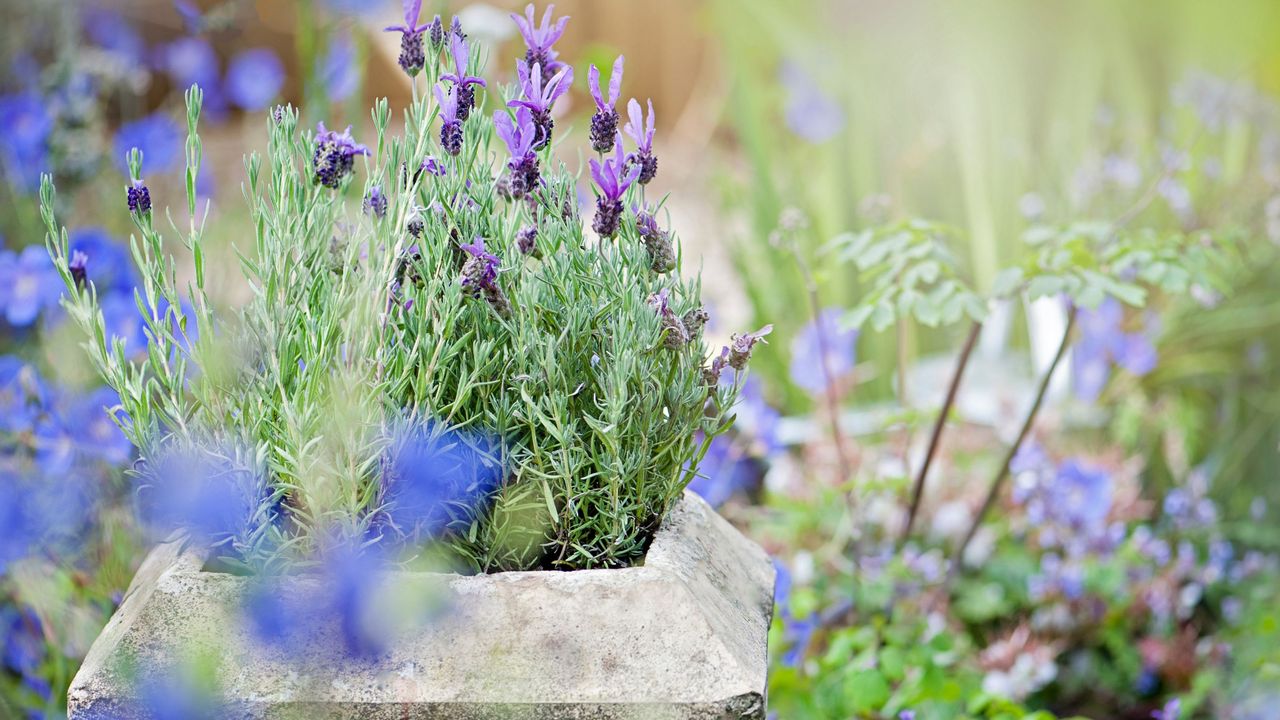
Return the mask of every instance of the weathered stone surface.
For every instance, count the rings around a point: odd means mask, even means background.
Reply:
[[[140,717],[130,679],[202,648],[219,656],[218,682],[235,717],[264,718],[475,719],[504,718],[706,719],[765,718],[766,640],[772,611],[773,567],[767,556],[694,495],[685,494],[656,536],[642,567],[568,572],[515,572],[471,577],[422,573],[388,573],[387,584],[402,598],[437,593],[448,599],[449,612],[397,639],[375,662],[299,661],[262,646],[249,636],[239,614],[249,579],[202,571],[204,556],[169,543],[154,548],[137,574],[121,606],[91,650],[69,691],[69,718]],[[299,593],[311,578],[296,578]]]

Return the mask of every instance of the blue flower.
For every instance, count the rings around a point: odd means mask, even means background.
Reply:
[[[1173,698],[1165,703],[1161,710],[1153,711],[1152,716],[1153,720],[1179,720],[1181,717],[1181,703],[1179,698]]]
[[[496,439],[483,433],[460,431],[435,421],[420,422],[408,421],[396,432],[386,459],[382,479],[383,506],[381,515],[388,527],[404,538],[411,540],[435,539],[452,526],[466,527],[479,514],[485,511],[505,477],[500,447]]]
[[[1089,403],[1097,400],[1110,378],[1113,363],[1140,377],[1152,371],[1158,362],[1157,352],[1149,336],[1149,331],[1126,333],[1123,329],[1124,309],[1116,299],[1108,297],[1095,310],[1081,309],[1078,315],[1080,338],[1073,350],[1072,372],[1074,393],[1081,400]]]
[[[729,435],[721,435],[712,439],[705,455],[697,467],[697,475],[690,481],[688,488],[703,498],[713,507],[719,507],[736,494],[747,492],[758,483],[763,474],[762,462],[746,453]],[[701,442],[700,436],[696,442]]]
[[[226,99],[221,93],[220,74],[217,54],[209,42],[201,37],[185,37],[159,48],[156,52],[155,63],[157,68],[169,75],[174,85],[184,90],[192,85],[199,85],[205,93],[202,108],[202,118],[215,120],[225,115]]]
[[[51,412],[44,415],[37,423],[35,429],[35,455],[37,463],[47,476],[57,476],[65,474],[72,468],[77,456],[76,440],[71,433],[66,422],[57,414]]]
[[[0,578],[7,573],[9,564],[25,558],[39,539],[34,531],[35,523],[27,501],[28,488],[26,483],[13,473],[0,470]]]
[[[11,607],[0,608],[0,629],[4,638],[4,662],[11,670],[24,676],[34,673],[45,658],[46,650],[40,619],[29,610],[18,610]]]
[[[131,295],[139,280],[128,248],[121,242],[109,234],[103,227],[80,227],[68,233],[70,251],[83,253],[88,259],[88,280],[93,283],[98,292],[103,295],[114,292],[124,292]]]
[[[132,147],[142,151],[144,167],[150,173],[164,174],[178,170],[183,162],[183,150],[184,138],[182,130],[176,122],[164,114],[155,113],[123,125],[115,133],[114,150],[118,168],[124,173],[128,173],[127,156]]]
[[[265,523],[274,521],[269,512],[263,512],[269,501],[265,475],[257,468],[248,466],[233,448],[212,445],[205,447],[184,447],[172,445],[143,460],[138,467],[139,480],[136,491],[136,509],[142,525],[152,537],[163,539],[176,530],[187,531],[196,542],[213,546],[244,541]]]
[[[846,124],[845,112],[834,99],[823,92],[811,76],[795,63],[788,60],[780,69],[780,80],[786,91],[785,118],[788,127],[798,136],[811,143],[822,144],[837,136]]]
[[[842,311],[835,308],[828,308],[819,313],[816,322],[810,322],[796,335],[791,344],[790,376],[796,385],[815,394],[828,392],[827,377],[837,383],[852,371],[856,363],[856,343],[860,333],[855,329],[842,327]]]
[[[38,377],[33,369],[15,355],[0,356],[0,431],[17,434],[31,430],[38,415],[38,404],[34,402],[30,392],[33,387],[42,396],[43,391]]]
[[[57,305],[63,288],[62,281],[44,248],[39,246],[28,246],[18,256],[10,251],[0,252],[0,308],[9,324],[19,328],[31,325],[41,311]]]
[[[28,191],[36,189],[39,184],[40,173],[48,169],[47,152],[47,140],[53,125],[53,119],[43,99],[35,93],[26,92],[0,96],[0,166],[8,182],[16,188]]]
[[[1050,488],[1051,499],[1048,510],[1059,520],[1076,529],[1090,531],[1100,531],[1111,509],[1113,498],[1113,484],[1110,474],[1100,469],[1090,468],[1075,460],[1067,460],[1060,465],[1055,481]]]
[[[135,357],[144,352],[148,343],[144,318],[139,311],[132,293],[117,292],[102,298],[101,305],[107,337],[113,341],[118,338],[124,341],[126,356]]]
[[[318,63],[318,74],[330,100],[341,101],[349,97],[357,88],[361,79],[354,46],[348,34],[331,36],[326,51]]]
[[[232,59],[228,68],[225,81],[226,94],[233,103],[245,110],[257,111],[268,107],[278,94],[284,82],[285,74],[283,65],[279,59],[270,49],[256,48],[241,52]]]
[[[110,387],[102,387],[84,396],[76,399],[69,415],[74,421],[71,430],[75,443],[82,452],[113,465],[121,465],[130,459],[132,452],[132,444],[112,419],[112,413],[118,411],[120,396]]]
[[[133,67],[143,64],[146,52],[146,45],[141,36],[128,21],[115,12],[94,8],[85,15],[84,29],[91,41],[99,47],[124,60]]]

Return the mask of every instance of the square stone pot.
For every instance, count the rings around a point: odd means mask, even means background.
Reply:
[[[455,610],[396,639],[376,663],[309,663],[304,667],[263,647],[236,618],[252,579],[204,570],[205,555],[174,542],[158,545],[145,559],[117,612],[93,645],[69,690],[69,720],[143,717],[130,679],[172,664],[175,657],[216,640],[218,688],[235,718],[366,718],[370,719],[589,718],[717,719],[765,718],[767,634],[772,614],[775,573],[769,557],[694,495],[688,492],[666,517],[641,566],[603,570],[516,572],[471,576],[389,571],[386,582],[397,593],[423,593],[428,586],[441,590]]]

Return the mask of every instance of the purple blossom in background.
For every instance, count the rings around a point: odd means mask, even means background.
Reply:
[[[184,90],[193,85],[199,85],[205,93],[202,111],[209,119],[219,119],[226,111],[226,100],[221,94],[220,71],[217,53],[207,39],[193,36],[179,39],[155,50],[155,67],[167,74],[176,88]]]
[[[626,170],[626,161],[620,138],[616,143],[616,151],[613,157],[604,159],[603,163],[593,157],[589,162],[592,177],[598,189],[596,205],[596,212],[592,225],[593,230],[602,238],[613,238],[618,230],[623,211],[622,197],[640,175],[640,170],[637,166]]]
[[[554,124],[551,114],[553,103],[567,91],[573,82],[573,68],[565,65],[543,84],[543,66],[535,63],[531,68],[518,64],[517,71],[523,99],[515,99],[508,102],[509,107],[526,107],[529,111],[539,132],[533,149],[539,150],[547,146],[551,141]]]
[[[837,383],[854,369],[856,362],[856,345],[859,335],[858,329],[842,327],[843,312],[835,307],[822,310],[816,320],[808,323],[792,340],[791,347],[790,377],[796,385],[816,395],[836,390],[828,387],[828,374],[830,374],[830,382]]]
[[[1109,380],[1113,363],[1140,377],[1152,371],[1158,362],[1157,352],[1147,332],[1126,333],[1123,329],[1124,309],[1116,299],[1108,297],[1095,309],[1080,309],[1078,316],[1080,338],[1073,350],[1073,385],[1077,398],[1086,402],[1096,401]]]
[[[592,148],[601,154],[609,152],[614,146],[618,128],[619,117],[615,107],[620,94],[624,63],[624,57],[619,55],[612,68],[607,97],[602,94],[600,86],[600,71],[593,63],[590,67],[588,77],[588,86],[597,108],[590,123],[590,137]]]
[[[131,149],[136,148],[142,153],[143,166],[148,172],[163,174],[178,170],[182,166],[184,140],[183,131],[173,119],[162,113],[155,113],[120,126],[114,137],[114,151],[118,168],[124,173],[128,173],[127,155]]]
[[[132,25],[117,13],[97,8],[90,8],[84,16],[84,30],[94,45],[124,60],[133,66],[140,66],[145,62],[147,49],[145,42]]]
[[[227,708],[219,708],[208,690],[199,687],[185,674],[169,672],[163,675],[149,674],[137,680],[137,707],[129,715],[157,720],[214,720],[227,717]]]
[[[313,159],[314,179],[316,183],[332,189],[338,188],[342,180],[354,172],[354,157],[358,155],[370,155],[369,150],[366,146],[356,143],[350,133],[350,125],[343,133],[327,130],[323,122],[319,122],[315,138],[316,148]]]
[[[463,123],[459,114],[458,93],[459,85],[451,86],[447,92],[442,84],[436,84],[434,92],[439,104],[441,121],[440,142],[445,151],[451,155],[458,156],[462,150],[463,142]]]
[[[1152,716],[1153,720],[1180,720],[1181,716],[1181,703],[1179,698],[1173,698],[1165,703],[1161,710],[1153,711]]]
[[[11,186],[24,191],[34,191],[39,185],[41,172],[47,170],[47,142],[49,134],[53,127],[53,120],[43,100],[36,93],[23,93],[0,96],[0,169]]]
[[[283,86],[285,78],[284,66],[274,52],[265,48],[256,48],[243,51],[232,59],[227,70],[225,82],[226,94],[233,103],[244,110],[257,111],[267,108],[277,96]]]
[[[0,578],[7,573],[9,565],[26,557],[39,539],[36,520],[28,505],[27,497],[30,491],[27,483],[11,472],[0,468]]]
[[[181,17],[187,32],[192,35],[196,35],[203,31],[204,27],[204,17],[201,11],[194,3],[189,0],[173,0],[172,4]]]
[[[115,293],[102,298],[101,303],[106,335],[113,343],[118,339],[124,342],[126,357],[137,357],[146,350],[147,342],[144,319],[137,308],[134,297],[131,293]]]
[[[329,99],[340,102],[348,98],[357,88],[361,79],[354,46],[348,33],[342,33],[331,35],[327,48],[318,62],[318,70],[321,82]]]
[[[32,324],[40,312],[56,306],[62,292],[61,279],[43,246],[28,246],[19,254],[9,251],[0,251],[0,310],[9,324],[15,327],[26,327]]]
[[[718,508],[736,494],[746,492],[756,485],[764,472],[759,460],[751,456],[728,435],[721,435],[712,439],[706,454],[697,466],[697,473],[688,485],[688,489],[696,493],[714,507]],[[699,433],[695,438],[695,445],[700,445],[704,437]]]
[[[25,676],[36,672],[45,658],[47,652],[41,622],[32,611],[9,606],[0,607],[0,637],[4,637],[3,654],[4,665],[14,672]]]
[[[522,107],[517,110],[514,122],[508,112],[500,110],[494,112],[495,131],[507,146],[509,152],[508,173],[504,187],[508,196],[514,199],[519,199],[536,189],[541,181],[538,159],[533,150],[537,135],[537,130],[530,111],[526,108]]]
[[[18,357],[11,355],[0,356],[0,431],[16,434],[32,430],[38,414],[37,404],[43,394],[43,388],[34,370]]]
[[[540,66],[550,73],[555,73],[565,65],[557,60],[558,54],[553,48],[554,43],[560,39],[570,18],[566,15],[553,22],[554,4],[547,6],[540,25],[535,23],[535,5],[531,3],[526,6],[524,17],[512,12],[511,17],[515,22],[526,45],[525,68]]]
[[[119,412],[120,398],[114,390],[108,387],[102,387],[86,395],[75,399],[70,413],[72,438],[78,448],[92,457],[112,465],[121,465],[128,461],[132,454],[132,444],[112,419],[112,412]]]
[[[335,13],[356,16],[373,17],[381,13],[382,3],[374,2],[367,0],[321,0],[320,4],[330,11]]]
[[[399,537],[414,543],[437,538],[452,527],[465,529],[477,517],[486,511],[505,476],[499,444],[495,438],[483,433],[457,430],[435,421],[405,423],[395,434],[384,466],[381,489],[383,506],[380,515],[386,526]]]
[[[633,98],[628,102],[628,121],[623,130],[636,143],[637,151],[627,157],[627,164],[639,168],[638,182],[646,186],[656,175],[658,168],[658,161],[653,152],[653,141],[655,134],[655,115],[651,99],[648,103],[648,113],[646,119],[637,100]]]
[[[898,716],[898,720],[916,720],[916,712],[913,710],[901,710]]]
[[[403,0],[404,20],[403,25],[395,25],[384,28],[385,32],[398,32],[402,33],[401,42],[401,48],[398,60],[400,66],[410,77],[414,77],[423,70],[426,61],[423,37],[423,32],[428,29],[429,25],[419,25],[418,21],[421,10],[421,0]]]
[[[811,76],[795,63],[788,61],[783,64],[780,73],[780,81],[787,93],[784,113],[787,126],[798,136],[811,143],[820,144],[833,139],[845,126],[846,121],[844,112],[837,102],[821,90]]]
[[[470,58],[468,44],[464,37],[458,34],[450,34],[450,41],[451,54],[454,61],[454,72],[442,74],[441,79],[453,83],[457,93],[457,115],[459,120],[464,122],[468,119],[475,104],[475,86],[486,87],[486,81],[482,78],[467,74],[467,69]]]

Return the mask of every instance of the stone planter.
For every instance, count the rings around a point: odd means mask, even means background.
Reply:
[[[697,497],[687,492],[657,533],[643,565],[624,569],[559,572],[514,572],[476,576],[394,572],[386,579],[395,593],[420,593],[429,585],[442,590],[456,609],[446,620],[425,625],[398,639],[375,664],[331,662],[300,667],[258,645],[235,615],[251,581],[241,576],[203,571],[205,557],[174,542],[157,546],[144,561],[121,605],[91,649],[69,690],[70,720],[145,716],[133,702],[134,690],[128,679],[216,636],[221,660],[217,682],[236,717],[265,718],[635,718],[765,718],[767,632],[771,618],[774,571],[769,558]]]

